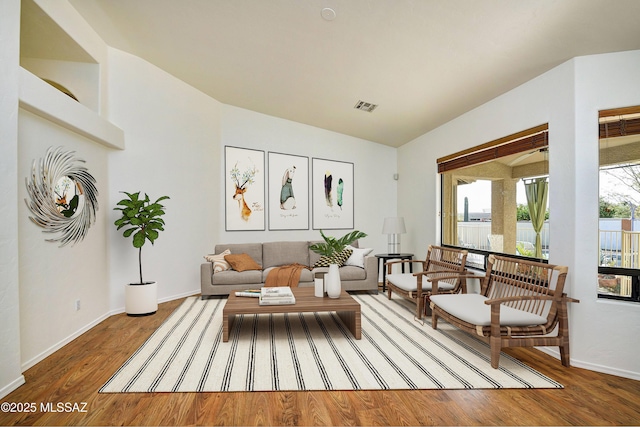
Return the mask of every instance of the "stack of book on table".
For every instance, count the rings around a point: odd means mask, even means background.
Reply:
[[[284,305],[295,304],[295,297],[289,287],[262,287],[261,290],[259,302],[260,305]]]

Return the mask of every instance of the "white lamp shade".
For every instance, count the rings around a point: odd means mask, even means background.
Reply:
[[[386,217],[384,221],[382,232],[382,234],[402,234],[406,233],[405,223],[403,217]]]

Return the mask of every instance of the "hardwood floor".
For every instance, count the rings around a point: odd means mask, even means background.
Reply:
[[[183,300],[160,304],[158,314],[149,317],[137,318],[120,315],[112,316],[40,363],[25,372],[26,384],[3,399],[1,403],[35,404],[35,411],[15,413],[0,412],[0,425],[640,425],[640,382],[576,368],[564,368],[559,361],[539,351],[530,349],[511,349],[507,351],[543,373],[564,384],[565,389],[517,390],[454,390],[305,392],[204,393],[159,393],[97,394],[98,390],[108,379]]]

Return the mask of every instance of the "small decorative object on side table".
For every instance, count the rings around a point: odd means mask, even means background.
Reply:
[[[383,271],[382,278],[383,288],[383,292],[387,291],[386,290],[386,269],[384,264],[387,260],[391,259],[412,260],[414,255],[415,254],[409,253],[404,253],[392,254],[386,253],[388,254],[378,254],[374,255],[378,258],[378,272],[380,269],[380,264],[382,260]],[[409,270],[411,273],[413,272],[412,263],[409,263]],[[405,270],[404,264],[402,264],[402,274]]]

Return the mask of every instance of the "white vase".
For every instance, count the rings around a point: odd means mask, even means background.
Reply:
[[[325,284],[326,290],[328,297],[333,298],[339,298],[341,293],[341,284],[339,272],[339,268],[337,264],[331,264],[329,267],[329,272],[325,276]]]

